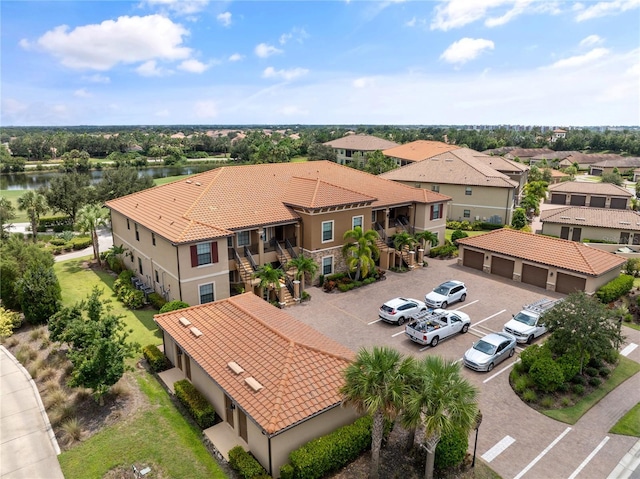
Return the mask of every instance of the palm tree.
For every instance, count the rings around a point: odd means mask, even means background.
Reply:
[[[375,268],[375,262],[379,256],[379,251],[375,241],[380,237],[375,230],[370,230],[363,232],[362,227],[356,226],[354,229],[346,231],[343,236],[345,243],[342,248],[342,252],[350,272],[356,272],[355,280],[358,281],[362,277],[367,277],[370,271]]]
[[[267,288],[274,287],[279,291],[281,287],[280,281],[285,275],[284,270],[277,268],[275,268],[269,264],[261,265],[258,270],[253,273],[253,277],[260,279],[259,285],[258,285],[261,291],[261,296],[263,291],[265,287]]]
[[[76,225],[79,230],[83,233],[90,233],[92,240],[94,259],[101,265],[98,236],[97,231],[98,228],[106,225],[110,213],[100,205],[96,203],[86,205],[78,211],[78,217]]]
[[[43,195],[33,190],[29,190],[23,195],[17,199],[18,210],[26,211],[31,224],[33,243],[37,242],[37,229],[40,216],[48,210],[46,199]]]
[[[416,243],[415,237],[408,233],[403,231],[394,235],[393,240],[394,248],[397,250],[401,250],[406,247],[410,249],[414,247]]]
[[[301,291],[305,290],[304,289],[305,283],[305,275],[308,273],[310,276],[312,281],[318,269],[318,264],[310,257],[306,257],[302,254],[292,259],[286,264],[286,268],[290,268],[295,267],[297,270],[296,279],[301,281]]]
[[[424,231],[414,234],[414,239],[422,244],[422,248],[426,250],[426,243],[430,243],[430,247],[437,246],[439,242],[436,234],[430,231]]]
[[[427,454],[425,465],[425,479],[433,479],[434,460],[436,447],[442,436],[448,434],[455,429],[468,433],[475,423],[478,408],[477,403],[477,389],[461,376],[460,364],[448,361],[438,356],[426,356],[418,365],[423,380],[414,385],[405,404],[405,417],[402,422],[416,424],[421,420],[425,428],[425,443]]]
[[[369,478],[378,479],[380,452],[385,418],[390,419],[396,415],[402,406],[403,399],[407,392],[407,380],[415,369],[415,359],[411,357],[402,357],[399,352],[391,348],[374,346],[371,351],[363,348],[358,353],[354,362],[347,366],[344,372],[345,383],[340,390],[346,404],[352,404],[358,411],[369,413],[373,418],[370,473]]]

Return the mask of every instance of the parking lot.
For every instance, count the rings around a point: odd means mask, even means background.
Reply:
[[[437,354],[457,362],[474,341],[490,332],[501,331],[504,324],[525,305],[544,297],[559,299],[562,295],[458,266],[455,260],[432,260],[428,267],[405,273],[386,272],[387,280],[345,293],[325,293],[319,288],[310,286],[311,301],[286,310],[292,315],[353,350],[376,345],[390,346],[407,355]],[[463,374],[479,388],[483,421],[479,430],[477,455],[483,457],[504,478],[536,477],[555,478],[606,478],[638,439],[606,433],[624,413],[629,396],[637,402],[640,389],[640,374],[633,377],[608,396],[622,395],[616,407],[596,405],[575,425],[570,427],[538,413],[523,403],[513,392],[508,382],[509,372],[519,355],[507,359],[489,373],[479,373],[464,368]],[[432,288],[449,278],[463,281],[467,287],[467,301],[450,305],[448,309],[460,309],[471,317],[471,327],[468,333],[456,335],[442,342],[434,348],[413,343],[404,333],[404,327],[379,321],[378,311],[383,302],[399,296],[422,300]],[[625,328],[628,344],[640,344],[640,332]],[[640,348],[635,347],[627,357],[640,362]]]

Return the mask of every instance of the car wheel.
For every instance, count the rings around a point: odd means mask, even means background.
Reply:
[[[402,326],[404,324],[405,320],[405,318],[404,317],[400,317],[398,320],[398,325]]]
[[[439,341],[439,337],[437,336],[435,336],[432,340],[430,344],[432,347],[436,347],[438,345]]]
[[[492,370],[494,367],[494,363],[490,363],[487,369],[487,372],[493,371]]]
[[[462,327],[461,333],[462,332],[463,334],[467,332],[469,328],[469,326],[470,325],[466,324]]]
[[[441,304],[441,308],[444,309],[446,309],[448,305],[449,304],[445,301]]]
[[[424,312],[428,310],[427,309],[426,306],[424,309],[423,307],[420,311],[420,312]]]
[[[509,357],[512,357],[513,356],[515,352],[515,348],[512,348],[509,353]]]
[[[534,337],[533,335],[530,335],[527,340],[527,344],[532,344]]]
[[[460,297],[460,302],[464,302],[466,298],[466,294],[462,294],[461,299]]]

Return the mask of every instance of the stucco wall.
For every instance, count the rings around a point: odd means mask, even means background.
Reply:
[[[601,228],[590,226],[559,224],[557,223],[543,222],[542,233],[559,237],[563,226],[569,227],[569,235],[568,239],[572,239],[572,236],[574,228],[581,228],[581,233],[580,240],[582,241],[586,239],[598,240],[619,243],[621,233],[625,232],[629,234],[629,241],[625,244],[632,244],[634,234],[640,235],[640,231],[632,231],[620,229],[605,228]]]

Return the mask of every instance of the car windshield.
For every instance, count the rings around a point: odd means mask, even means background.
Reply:
[[[515,320],[525,324],[528,326],[534,326],[536,323],[536,318],[530,315],[523,312],[519,312],[514,318]]]
[[[438,294],[446,296],[449,292],[450,287],[443,286],[441,285],[434,289],[434,292]]]
[[[493,355],[495,352],[496,348],[497,347],[485,341],[481,340],[474,344],[473,349],[477,350],[488,355]]]

